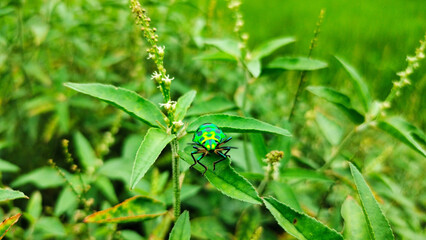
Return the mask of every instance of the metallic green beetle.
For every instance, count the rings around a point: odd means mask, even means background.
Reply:
[[[232,137],[227,138],[225,134],[214,124],[210,123],[205,123],[200,126],[195,132],[192,141],[195,146],[192,147],[196,150],[190,153],[195,163],[190,166],[192,167],[198,163],[206,170],[203,172],[203,176],[207,170],[206,166],[199,161],[207,155],[213,153],[220,156],[221,158],[213,163],[213,170],[215,170],[215,165],[220,162],[231,156],[226,154],[234,147],[226,146],[221,146],[232,139]],[[199,153],[203,154],[196,159],[195,160],[194,154],[199,154]]]

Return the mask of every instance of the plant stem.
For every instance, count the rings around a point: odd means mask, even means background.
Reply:
[[[180,203],[181,205],[180,198],[180,193],[179,174],[180,176],[179,167],[179,157],[177,151],[178,153],[178,143],[176,139],[175,139],[171,142],[172,158],[172,171],[173,185],[173,189],[174,197],[173,202],[174,216],[176,220],[179,217],[180,213]]]
[[[356,128],[353,128],[346,136],[337,147],[336,150],[332,151],[332,153],[327,159],[325,164],[320,168],[319,167],[319,171],[323,171],[328,168],[335,159],[339,154],[343,148],[354,134],[356,132]]]

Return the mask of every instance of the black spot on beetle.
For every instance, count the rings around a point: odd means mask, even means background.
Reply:
[[[197,136],[201,136],[202,134],[202,132],[200,130],[198,133],[197,131]]]
[[[203,142],[205,138],[203,137],[201,137],[200,140],[200,142]]]
[[[214,131],[218,134],[220,134],[221,131],[218,129],[217,129]]]
[[[208,126],[205,130],[205,131],[210,132],[212,129],[209,127]]]

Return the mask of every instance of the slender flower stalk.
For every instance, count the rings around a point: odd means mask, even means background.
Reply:
[[[151,79],[155,81],[158,85],[158,87],[162,94],[164,99],[164,103],[160,104],[167,114],[165,120],[168,126],[167,131],[170,134],[176,134],[183,125],[182,121],[174,121],[175,115],[176,101],[171,101],[170,90],[170,86],[175,77],[172,77],[168,74],[164,65],[165,46],[158,45],[158,35],[156,34],[157,28],[152,28],[150,24],[151,20],[146,14],[146,10],[141,7],[140,3],[136,0],[130,0],[130,7],[132,12],[135,16],[136,24],[141,26],[141,30],[143,31],[144,37],[150,45],[151,47],[147,49],[148,59],[152,59],[157,67],[157,71],[152,74]],[[179,170],[178,143],[176,139],[175,139],[170,143],[172,151],[172,163],[173,193],[173,200],[174,216],[176,220],[179,217],[180,213],[180,197]]]

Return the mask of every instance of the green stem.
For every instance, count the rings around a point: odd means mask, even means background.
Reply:
[[[343,148],[351,138],[354,134],[356,132],[356,128],[353,128],[346,136],[343,140],[332,153],[327,159],[325,164],[320,168],[319,167],[319,171],[323,171],[329,167],[335,159],[340,153]]]
[[[171,142],[172,158],[172,168],[173,188],[174,198],[173,202],[174,216],[176,220],[179,217],[180,213],[180,203],[181,205],[180,198],[180,193],[179,174],[180,176],[179,169],[179,157],[177,151],[178,153],[178,143],[176,139]]]

